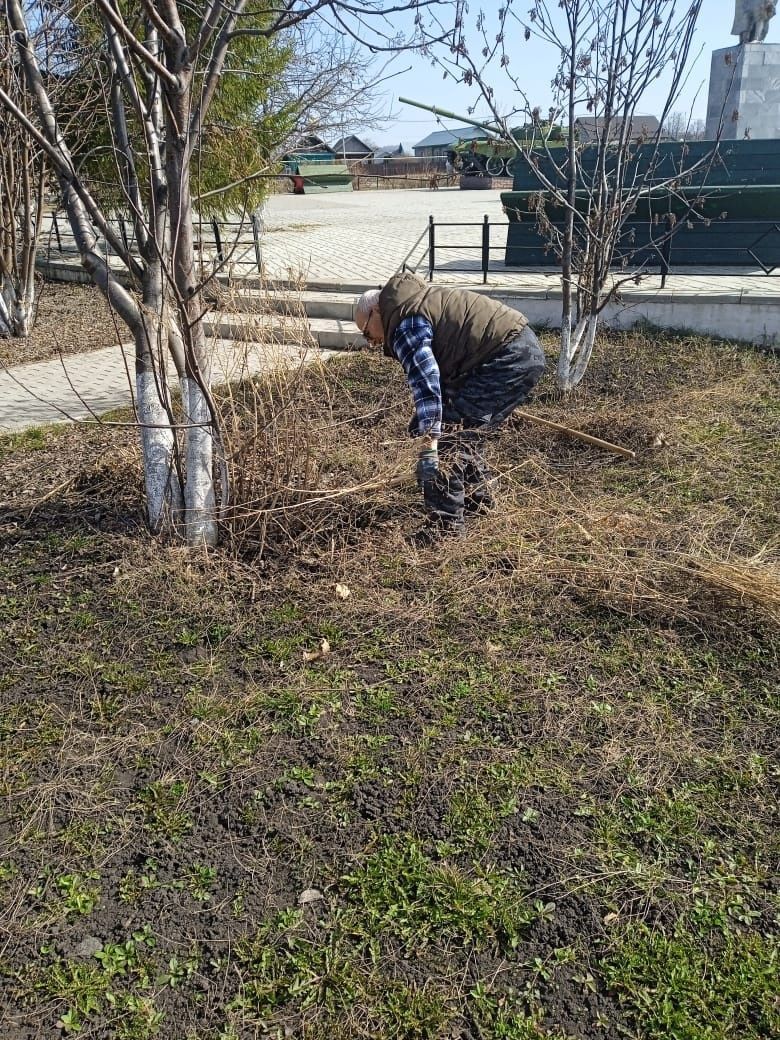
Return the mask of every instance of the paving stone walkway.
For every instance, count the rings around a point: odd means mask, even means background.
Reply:
[[[0,371],[0,433],[17,432],[30,427],[62,422],[95,420],[105,413],[132,403],[134,382],[134,353],[132,345],[124,344],[91,352],[17,366]],[[333,352],[292,346],[249,344],[220,339],[214,341],[214,384],[234,382],[248,375],[272,368],[331,357]]]
[[[508,269],[503,262],[508,225],[498,190],[461,191],[456,188],[438,189],[364,191],[296,196],[288,194],[270,196],[265,209],[262,242],[262,263],[266,278],[356,290],[382,283],[406,261],[420,262],[427,247],[428,216],[433,216],[437,227],[436,281],[469,285],[481,284],[480,244],[484,217],[488,215],[491,225],[490,287],[538,295],[560,293],[560,275],[555,272]],[[746,298],[780,301],[780,274],[766,276],[761,270],[711,268],[670,275],[663,289],[660,275],[649,274],[637,285],[627,284],[622,292],[630,298],[662,293],[667,297]],[[232,255],[232,274],[257,277],[256,251],[249,224],[244,222],[240,245]],[[207,258],[214,253],[213,234],[205,224],[202,230]],[[81,273],[77,256],[67,258],[75,271]],[[60,257],[56,250],[50,255],[54,261]],[[43,236],[53,246],[53,236]],[[229,227],[222,231],[227,240]]]
[[[422,257],[427,247],[426,229],[431,215],[437,224],[435,281],[481,285],[480,245],[484,216],[488,216],[491,224],[490,287],[523,292],[553,294],[560,293],[560,275],[556,272],[537,272],[507,268],[503,261],[508,226],[498,190],[464,191],[449,187],[435,191],[426,190],[337,193],[306,196],[282,195],[270,197],[266,210],[263,263],[270,278],[282,278],[300,273],[307,282],[358,287],[383,284],[412,253],[412,263]],[[693,273],[671,274],[662,290],[660,275],[648,275],[637,285],[627,285],[623,291],[627,296],[663,293],[671,296],[760,297],[780,301],[780,276],[766,276],[758,267],[755,271],[731,269],[708,269]],[[254,255],[242,257],[248,272],[257,269]]]

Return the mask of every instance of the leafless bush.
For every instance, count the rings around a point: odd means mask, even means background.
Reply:
[[[362,414],[358,402],[350,415],[351,390],[339,382],[339,360],[322,353],[310,331],[301,294],[303,283],[286,291],[263,289],[256,292],[252,312],[242,316],[241,341],[232,347],[229,377],[216,393],[224,441],[230,496],[220,515],[223,530],[235,552],[245,557],[289,551],[294,543],[301,552],[336,535],[342,537],[364,518],[382,511],[379,501],[390,486],[410,481],[413,449],[400,445],[390,452],[375,443],[380,433],[373,416]],[[213,305],[231,314],[244,295],[237,286],[214,287]]]

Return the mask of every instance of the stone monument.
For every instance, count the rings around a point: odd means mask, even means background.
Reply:
[[[739,37],[740,44],[713,52],[706,126],[706,138],[714,139],[722,122],[722,139],[780,139],[780,44],[765,43],[770,21],[776,12],[776,3],[765,0],[736,0],[732,34]]]

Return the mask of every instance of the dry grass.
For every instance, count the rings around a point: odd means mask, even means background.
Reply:
[[[449,573],[455,560],[466,565],[467,580],[491,581],[498,573],[508,596],[533,581],[594,600],[629,614],[649,611],[670,616],[720,616],[722,605],[741,604],[778,618],[778,547],[770,529],[776,460],[771,448],[778,420],[770,401],[776,372],[773,360],[681,337],[661,353],[650,335],[609,337],[588,386],[565,401],[548,381],[532,406],[538,415],[622,444],[638,453],[630,463],[515,419],[490,444],[491,461],[498,476],[500,506],[489,520],[475,523],[464,545],[441,544],[434,554],[441,574]],[[411,553],[402,536],[422,518],[411,474],[415,446],[404,436],[409,400],[399,372],[367,352],[323,367],[317,363],[285,369],[227,392],[221,402],[234,484],[231,504],[222,519],[236,557],[303,557],[327,551],[333,559],[356,553],[366,585],[376,584],[377,557],[383,562],[389,542],[397,553]],[[293,293],[289,321],[297,320]]]
[[[467,589],[499,580],[507,598],[533,585],[584,598],[622,612],[716,620],[736,605],[779,619],[780,613],[779,548],[772,518],[777,515],[777,368],[775,359],[689,337],[672,338],[661,348],[653,333],[606,336],[587,385],[564,400],[547,377],[531,407],[540,416],[622,444],[636,452],[636,461],[625,461],[515,418],[488,447],[499,490],[499,507],[489,519],[473,523],[465,544],[442,543],[432,554],[441,582],[463,581]],[[284,298],[259,295],[256,313],[246,316],[244,353],[238,350],[232,376],[248,372],[253,355],[274,353],[266,338],[270,317],[281,330],[275,340],[301,344],[276,368],[221,388],[217,393],[231,493],[221,519],[226,544],[233,560],[330,558],[335,570],[359,571],[361,586],[377,587],[390,550],[401,557],[426,558],[425,550],[411,549],[403,537],[422,521],[421,502],[412,477],[415,447],[405,434],[410,401],[400,371],[369,352],[322,364],[310,336],[300,295],[294,289]],[[132,485],[141,485],[137,463],[126,453],[103,457],[89,481],[97,498],[117,479],[114,470],[134,466]],[[77,499],[88,479],[71,475],[36,498],[41,505],[54,495]],[[221,287],[215,306],[231,312],[238,297]]]
[[[774,563],[768,557],[768,553],[763,553],[751,560],[741,561],[728,560],[722,561],[690,557],[683,561],[683,566],[692,569],[698,578],[726,596],[741,603],[752,603],[780,622],[780,555],[776,554]]]

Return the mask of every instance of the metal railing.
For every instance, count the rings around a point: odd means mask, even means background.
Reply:
[[[491,244],[491,228],[509,228],[508,222],[491,222],[487,214],[481,223],[467,222],[439,222],[431,215],[427,226],[405,258],[398,270],[417,271],[424,266],[428,280],[433,282],[435,270],[459,273],[474,273],[475,267],[456,267],[447,262],[446,267],[437,265],[440,252],[459,251],[479,252],[482,283],[487,284],[491,255],[496,252],[505,253],[506,245],[495,246]],[[671,258],[672,240],[671,225],[668,221],[664,224],[663,233],[655,247],[656,263],[649,266],[658,266],[661,277],[661,288],[665,287],[667,278],[671,273]],[[443,242],[437,233],[444,228],[481,228],[480,242],[459,243]],[[427,246],[415,264],[412,257],[427,238]],[[538,263],[529,265],[538,270]],[[770,271],[765,267],[765,273]]]
[[[243,220],[218,220],[214,218],[201,218],[194,223],[195,247],[204,269],[234,267],[245,273],[262,273],[264,224],[260,214],[255,212],[247,215]],[[50,217],[50,224],[41,237],[38,250],[38,259],[50,263],[57,260],[71,261],[80,255],[68,220],[60,213],[53,212]],[[120,214],[111,218],[110,225],[129,254],[139,258],[133,222]],[[117,261],[109,243],[100,235],[97,242],[99,248],[103,250],[112,268]]]
[[[430,214],[427,228],[420,236],[401,264],[399,270],[412,270],[416,272],[425,263],[428,281],[432,282],[437,268],[437,256],[440,251],[479,252],[482,283],[486,285],[490,266],[491,254],[499,251],[503,253],[505,249],[504,245],[497,246],[491,245],[491,228],[497,227],[506,228],[507,222],[491,222],[488,215],[484,215],[482,223],[466,222],[436,222],[434,216]],[[437,233],[444,228],[480,228],[479,242],[460,243],[442,242]],[[456,267],[447,262],[446,272],[465,273],[473,273],[474,267]],[[417,263],[412,264],[412,257],[427,237],[427,247]],[[439,267],[440,272],[446,268]]]

